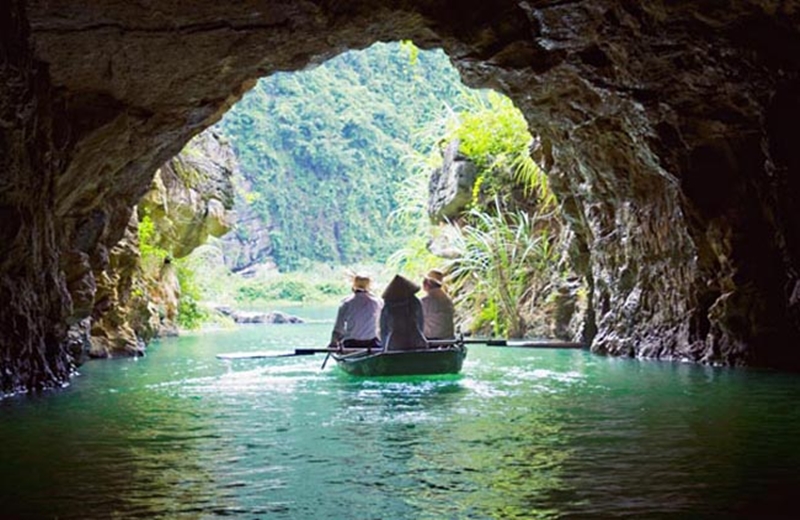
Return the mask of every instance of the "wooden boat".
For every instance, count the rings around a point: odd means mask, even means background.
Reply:
[[[584,349],[589,347],[584,343],[545,339],[531,340],[511,340],[491,338],[466,338],[461,337],[441,340],[429,340],[429,348],[403,351],[384,351],[361,348],[355,349],[327,348],[297,348],[287,353],[277,353],[273,351],[261,351],[222,353],[216,355],[218,359],[229,360],[302,356],[323,353],[328,354],[321,367],[324,369],[329,357],[333,357],[345,372],[358,376],[426,375],[459,373],[467,353],[466,344],[483,344],[490,347],[533,348]]]
[[[459,374],[468,349],[462,344],[447,345],[415,350],[377,351],[360,350],[348,353],[332,353],[331,355],[341,369],[354,376],[390,376],[413,375]]]

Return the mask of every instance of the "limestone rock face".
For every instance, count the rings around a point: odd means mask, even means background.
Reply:
[[[146,341],[156,336],[158,321],[150,316],[145,290],[146,285],[142,279],[139,249],[137,212],[134,212],[128,222],[122,238],[109,252],[108,261],[94,276],[97,281],[91,318],[86,324],[90,326],[90,336],[87,355],[93,358],[104,358],[116,355],[143,355]]]
[[[0,303],[0,394],[64,383],[72,371],[74,346],[80,348],[81,338],[67,338],[67,317],[72,313],[73,303],[62,268],[60,256],[71,248],[62,247],[52,203],[55,181],[63,168],[68,138],[65,123],[57,114],[64,108],[55,98],[45,65],[34,60],[24,6],[21,1],[12,0],[0,6],[0,163]],[[72,270],[74,282],[80,274],[78,268]],[[84,258],[76,253],[73,257],[79,264]]]
[[[221,238],[221,246],[225,265],[232,271],[245,276],[254,273],[258,265],[270,265],[275,268],[272,258],[273,247],[270,235],[270,226],[262,218],[237,196],[234,206],[233,217],[234,225],[232,231]],[[251,182],[243,176],[238,176],[235,181],[236,185],[241,187],[244,192],[250,192]]]
[[[92,301],[94,306],[88,357],[101,357],[143,355],[147,342],[154,338],[177,334],[177,316],[181,291],[174,265],[169,260],[160,265],[149,265],[140,252],[139,224],[146,214],[151,220],[153,232],[151,246],[165,250],[171,259],[183,257],[204,243],[211,236],[220,237],[230,229],[230,209],[233,203],[233,189],[231,178],[238,165],[230,147],[211,131],[206,131],[193,138],[182,151],[157,170],[149,191],[144,195],[128,223],[122,239],[111,249],[107,266],[95,275],[97,282]]]
[[[459,153],[459,141],[454,139],[446,147],[443,154],[443,163],[441,167],[433,171],[429,180],[429,192],[428,213],[433,221],[440,222],[448,219],[453,220],[464,210],[471,201],[473,189],[477,176],[477,166]]]
[[[182,258],[204,243],[209,236],[220,237],[230,230],[232,224],[230,210],[233,206],[233,191],[231,179],[238,166],[232,150],[219,136],[207,130],[191,140],[180,153],[157,170],[151,188],[139,202],[140,219],[145,215],[152,219],[156,233],[154,245],[166,250],[175,258]]]
[[[797,217],[800,167],[793,129],[800,117],[800,12],[795,2],[751,1],[687,2],[571,1],[317,2],[311,1],[159,2],[157,8],[116,0],[7,0],[0,10],[0,296],[5,306],[1,319],[0,370],[4,392],[65,382],[69,372],[67,324],[86,313],[81,294],[92,282],[82,279],[87,255],[94,272],[122,237],[133,208],[148,189],[156,169],[214,121],[262,75],[312,66],[338,53],[380,41],[411,39],[423,47],[442,46],[471,86],[493,87],[509,95],[522,110],[547,152],[546,167],[576,234],[575,259],[590,288],[586,326],[595,352],[687,359],[716,363],[800,366],[800,259],[800,221]],[[68,286],[76,290],[77,312]]]

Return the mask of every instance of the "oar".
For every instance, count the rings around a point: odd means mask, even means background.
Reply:
[[[452,339],[428,340],[429,346],[446,346],[456,344],[483,344],[491,346],[506,346],[507,342],[507,339],[489,338],[454,338]]]
[[[484,344],[490,346],[507,346],[507,339],[489,338],[482,339],[478,338],[465,338],[462,342],[466,344]]]
[[[508,342],[505,346],[513,348],[532,348],[555,349],[587,349],[590,345],[580,342],[574,342],[558,340],[550,340],[545,339],[541,340],[536,340],[513,342]]]
[[[328,352],[325,357],[321,366],[320,370],[324,370],[325,367],[331,355],[331,352]]]
[[[217,354],[216,358],[229,360],[238,359],[251,359],[264,358],[281,357],[294,356],[311,355],[324,352],[325,353],[336,352],[338,349],[322,348],[296,348],[293,352],[287,353],[277,353],[270,351],[238,352]]]
[[[338,351],[340,349],[332,348],[296,348],[293,355],[312,355],[318,353],[329,353]]]
[[[544,339],[542,340],[513,340],[493,338],[452,338],[454,339],[436,340],[428,340],[429,346],[446,346],[456,344],[481,344],[493,347],[528,348],[551,348],[576,349],[589,348],[586,343]]]
[[[296,348],[293,352],[289,353],[279,354],[265,357],[289,357],[298,356],[313,355],[319,353],[327,353],[325,362],[329,356],[333,353],[338,353],[343,351],[339,348]],[[346,349],[349,350],[356,348],[366,350],[366,347],[354,347]]]
[[[225,353],[217,354],[216,357],[220,359],[232,360],[235,359],[253,359],[264,358],[287,357],[311,355],[319,353],[326,353],[329,355],[333,353],[341,352],[341,349],[335,348],[296,348],[293,352],[285,353],[277,353],[268,351],[246,352]],[[346,350],[367,350],[367,347],[350,347]]]

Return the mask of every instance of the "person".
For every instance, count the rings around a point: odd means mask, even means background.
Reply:
[[[421,299],[424,321],[424,334],[427,339],[449,339],[454,337],[454,306],[450,296],[444,291],[444,273],[437,269],[431,269],[423,279],[423,288],[426,293]]]
[[[396,275],[385,289],[382,295],[384,304],[380,317],[380,328],[382,336],[382,345],[385,350],[409,350],[426,348],[427,344],[423,332],[424,324],[421,304],[415,294],[420,290],[420,286],[400,275]]]
[[[329,348],[355,348],[359,347],[380,348],[378,322],[382,306],[382,301],[370,292],[371,278],[363,274],[356,274],[353,279],[352,290],[353,294],[342,300],[339,308],[329,344]]]

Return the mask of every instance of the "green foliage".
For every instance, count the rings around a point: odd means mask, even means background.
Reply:
[[[276,276],[265,280],[246,281],[238,287],[235,297],[236,301],[242,304],[250,304],[280,301],[289,302],[306,302],[323,301],[335,296],[340,297],[348,293],[349,289],[348,285],[344,283],[338,283],[329,280],[323,281],[312,281],[304,279],[297,274],[288,274]]]
[[[508,157],[527,153],[532,138],[529,132],[525,119],[509,98],[493,91],[489,91],[484,95],[472,95],[473,106],[466,112],[459,114],[458,121],[453,121],[451,131],[460,141],[460,149],[466,156],[471,158],[482,168],[491,169],[495,163]]]
[[[321,282],[315,284],[316,289],[323,295],[326,297],[334,296],[336,297],[340,297],[348,294],[349,290],[346,284],[338,283],[331,281]]]
[[[181,293],[178,308],[177,320],[178,325],[186,329],[198,329],[208,318],[208,313],[199,305],[202,295],[199,287],[196,282],[196,278],[195,273],[190,264],[182,260],[176,262],[178,280],[180,285]]]
[[[139,248],[142,261],[142,267],[146,276],[152,277],[156,275],[165,258],[169,255],[168,251],[158,246],[155,226],[153,221],[148,214],[143,214],[139,216],[138,230]]]
[[[157,230],[151,217],[143,212],[139,216],[138,231],[140,255],[145,284],[149,289],[140,286],[135,288],[132,293],[134,297],[145,297],[145,290],[155,290],[155,286],[161,283],[160,278],[160,272],[164,265],[164,261],[169,255],[168,251],[156,245]],[[183,259],[174,263],[181,291],[176,320],[179,326],[188,329],[197,329],[209,316],[198,303],[204,297],[196,281],[193,265]],[[143,211],[140,206],[139,211]]]
[[[539,203],[551,208],[557,203],[547,183],[547,177],[531,157],[530,151],[533,140],[523,115],[510,99],[496,92],[488,91],[465,96],[467,103],[464,110],[448,120],[444,141],[459,139],[460,151],[479,167],[479,176],[473,188],[473,204],[480,204],[482,200],[492,200],[497,197],[506,198],[512,193],[513,184],[518,183],[524,187],[526,194],[538,199]],[[512,174],[505,177],[507,171]]]
[[[525,315],[522,304],[526,301],[534,305],[552,291],[553,283],[560,279],[559,264],[561,245],[557,243],[560,235],[551,233],[551,226],[544,217],[521,212],[504,213],[497,200],[492,214],[474,208],[468,213],[470,224],[460,229],[457,244],[462,256],[452,261],[449,268],[457,303],[472,310],[478,318],[474,327],[482,327],[486,321],[491,323],[493,332],[500,336],[521,337],[526,331]]]
[[[526,195],[538,197],[538,203],[542,211],[555,209],[557,205],[557,199],[549,186],[548,179],[545,173],[528,153],[522,153],[513,158],[512,165],[515,180],[523,185]]]
[[[471,326],[474,331],[490,331],[496,335],[519,337],[525,334],[534,309],[545,303],[563,274],[561,220],[556,209],[556,200],[549,187],[546,176],[531,157],[533,140],[523,115],[508,98],[493,92],[478,92],[463,96],[465,104],[448,118],[444,125],[438,124],[444,135],[435,141],[445,144],[455,139],[459,140],[459,150],[478,166],[478,176],[473,186],[473,201],[468,211],[459,218],[460,226],[428,227],[427,237],[435,232],[456,234],[448,241],[460,254],[449,262],[451,285],[459,311],[472,317]],[[423,266],[442,261],[428,258],[428,241],[413,239],[391,259],[398,266]],[[418,201],[409,203],[409,213],[420,215]]]
[[[181,277],[186,272],[191,272],[191,284],[196,292],[190,292],[195,299],[201,301],[228,302],[231,287],[236,285],[236,278],[224,264],[222,252],[218,246],[213,245],[213,237],[208,243],[197,248],[188,256],[177,261],[179,268],[177,275]]]
[[[240,188],[240,200],[257,212],[269,229],[276,263],[284,275],[268,274],[248,279],[215,276],[217,295],[232,294],[237,302],[248,305],[275,301],[310,302],[347,294],[350,285],[317,266],[386,262],[391,270],[415,278],[432,266],[442,267],[443,259],[430,253],[430,241],[448,235],[461,256],[448,262],[459,312],[474,316],[473,327],[509,336],[525,334],[528,306],[540,305],[562,275],[560,233],[561,225],[552,208],[556,205],[545,176],[529,155],[533,141],[523,116],[508,98],[492,92],[468,92],[443,53],[420,52],[411,42],[390,45],[380,44],[362,52],[346,53],[306,73],[278,74],[262,80],[218,125],[236,149],[250,193]],[[480,166],[473,207],[464,216],[461,227],[432,225],[427,214],[428,174],[440,156],[437,150],[452,139],[459,139],[462,152]],[[523,209],[512,201],[521,191],[530,199]]]
[[[275,261],[282,271],[297,269],[305,259],[327,263],[350,264],[363,261],[382,262],[414,232],[401,219],[388,222],[385,217],[400,206],[396,193],[409,174],[406,159],[415,147],[427,153],[433,143],[417,131],[442,118],[446,105],[460,104],[464,93],[458,74],[442,52],[420,51],[411,42],[400,44],[377,44],[364,51],[345,53],[307,72],[275,75],[261,80],[217,125],[236,150],[244,175],[256,194],[243,198],[273,231]]]
[[[413,172],[396,194],[402,206],[391,215],[414,231],[402,247],[387,261],[399,271],[415,275],[443,262],[431,253],[428,245],[440,235],[449,235],[456,231],[456,243],[466,258],[455,262],[460,277],[464,277],[468,269],[474,269],[478,276],[484,276],[491,265],[507,263],[495,276],[484,277],[475,295],[482,303],[469,310],[475,314],[476,326],[482,327],[484,323],[493,323],[504,332],[521,333],[520,305],[511,303],[514,298],[526,296],[521,291],[529,276],[522,276],[519,287],[510,288],[510,294],[503,294],[506,288],[496,287],[495,283],[506,283],[498,276],[509,269],[522,268],[527,257],[511,259],[529,238],[525,230],[532,229],[531,219],[548,220],[540,216],[554,207],[555,199],[547,184],[547,177],[529,155],[533,139],[523,115],[508,98],[496,92],[465,92],[460,110],[452,113],[446,120],[433,122],[426,134],[431,141],[445,143],[458,138],[461,152],[472,160],[479,168],[479,175],[473,187],[473,208],[461,219],[468,225],[463,229],[446,226],[432,226],[427,215],[427,185],[432,156],[440,157],[438,152],[429,154],[427,158],[418,153],[414,158]],[[508,214],[514,189],[521,184],[525,193],[533,200],[534,217],[520,210]],[[494,202],[494,206],[481,210],[487,197]],[[539,228],[558,231],[558,226],[550,227],[539,224]],[[465,277],[460,285],[465,291],[468,285]],[[513,226],[515,233],[505,237]],[[503,245],[497,251],[494,242]]]
[[[412,65],[416,65],[418,61],[419,55],[419,49],[412,41],[408,40],[402,40],[400,46],[409,53],[409,63]]]

